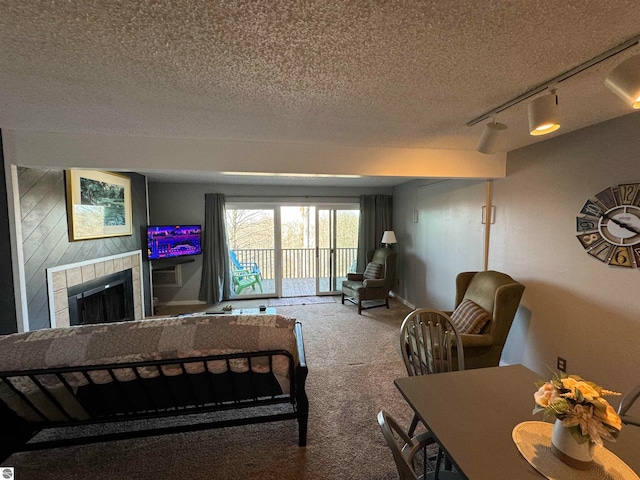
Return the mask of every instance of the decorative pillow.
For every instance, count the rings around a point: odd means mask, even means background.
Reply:
[[[487,311],[472,301],[465,298],[451,314],[451,319],[461,334],[477,334],[481,332],[483,328],[491,319],[491,317]]]
[[[363,278],[366,279],[376,279],[380,278],[380,276],[382,269],[382,265],[377,263],[369,262],[363,274]]]

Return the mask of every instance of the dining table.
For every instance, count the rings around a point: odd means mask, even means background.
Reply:
[[[469,480],[525,479],[540,480],[546,477],[535,469],[521,453],[512,437],[513,428],[526,421],[543,421],[542,413],[533,415],[536,381],[548,380],[522,365],[502,366],[399,378],[394,381],[397,388],[452,462],[458,472]],[[640,471],[640,427],[624,425],[616,442],[604,442],[607,449],[638,475]]]

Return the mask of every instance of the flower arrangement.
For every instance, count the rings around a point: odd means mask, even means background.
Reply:
[[[542,381],[535,383],[538,388],[534,395],[536,405],[532,414],[543,412],[545,419],[552,415],[561,420],[564,427],[570,428],[572,434],[578,443],[590,441],[602,446],[602,440],[614,441],[618,435],[622,426],[621,420],[617,413],[603,396],[621,395],[619,393],[607,390],[592,382],[587,381],[576,375],[560,375],[554,374],[553,378],[546,382]]]

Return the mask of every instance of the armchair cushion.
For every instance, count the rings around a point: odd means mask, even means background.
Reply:
[[[452,313],[451,315],[451,319],[458,329],[459,333],[464,334],[477,334],[481,332],[484,327],[491,319],[491,317],[488,312],[471,300],[464,299]]]
[[[483,347],[490,347],[494,345],[494,339],[492,335],[487,333],[482,334],[462,334],[460,335],[465,353],[471,353],[473,349],[480,349]]]
[[[385,279],[365,279],[363,282],[363,287],[366,288],[384,287],[385,283]]]
[[[374,262],[367,263],[367,265],[365,270],[363,274],[363,279],[379,279],[382,271],[382,265]]]

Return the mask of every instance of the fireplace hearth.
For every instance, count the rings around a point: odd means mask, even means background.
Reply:
[[[132,270],[129,269],[97,278],[68,288],[69,320],[70,325],[78,325],[129,321],[135,319],[133,293]]]

